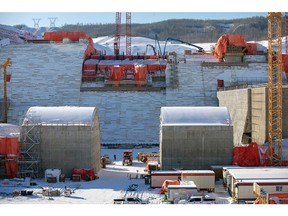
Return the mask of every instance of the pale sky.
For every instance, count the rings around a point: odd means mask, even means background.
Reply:
[[[0,12],[0,24],[13,25],[20,24],[24,24],[30,27],[34,27],[34,19],[40,19],[39,25],[47,27],[50,25],[50,18],[57,18],[55,22],[56,27],[60,27],[66,24],[73,24],[80,23],[84,24],[107,23],[115,23],[115,12],[122,12],[122,23],[126,22],[124,12],[132,12],[132,23],[148,23],[172,19],[179,19],[183,18],[192,19],[228,19],[249,17],[256,16],[267,16],[267,12],[283,12],[288,11],[288,7],[287,0],[274,0],[272,4],[270,0],[243,0],[239,1],[227,0],[149,0],[142,1],[136,0],[46,0],[7,0],[1,3]]]
[[[33,27],[35,22],[39,22],[39,26],[46,27],[50,26],[50,22],[55,22],[55,27],[60,27],[66,24],[75,24],[79,23],[84,24],[115,23],[115,12],[59,12],[55,13],[45,12],[40,13],[38,12],[0,12],[0,24],[9,25],[25,24],[26,26]],[[228,12],[223,13],[217,12],[189,12],[191,13],[183,12],[131,12],[131,19],[132,23],[148,23],[161,21],[169,19],[183,19],[181,18],[190,19],[232,19],[249,17],[258,16],[266,16],[268,13],[254,12],[249,13],[245,12],[234,13]],[[122,16],[122,23],[125,23],[126,15],[124,11],[121,16]]]

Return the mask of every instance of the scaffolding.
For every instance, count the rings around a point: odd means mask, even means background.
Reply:
[[[40,156],[40,144],[41,140],[40,129],[41,124],[37,122],[38,123],[29,122],[29,124],[25,124],[25,120],[26,116],[24,116],[22,121],[20,129],[20,139],[21,151],[21,155],[18,161],[18,165],[19,167],[17,176],[21,178],[25,177],[38,178],[40,177],[40,171],[39,173],[41,159]]]

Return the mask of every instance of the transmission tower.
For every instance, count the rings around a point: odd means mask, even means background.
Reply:
[[[120,43],[121,25],[121,12],[116,12],[116,20],[115,22],[116,26],[114,40],[114,54],[117,55],[120,53]],[[131,12],[126,12],[126,55],[131,55]]]
[[[34,24],[34,28],[38,29],[39,27],[39,23],[41,19],[39,18],[33,18]]]
[[[48,18],[50,21],[50,28],[55,27],[55,23],[57,19],[57,17],[50,17]]]
[[[282,157],[282,39],[281,41],[282,33],[282,14],[279,12],[269,12],[268,15],[268,113],[268,132],[269,152],[269,156],[270,162],[272,166],[277,166],[281,165]]]
[[[126,55],[131,55],[131,12],[126,12]]]

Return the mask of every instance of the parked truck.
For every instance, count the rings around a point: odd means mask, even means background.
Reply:
[[[148,204],[148,201],[147,200],[143,200],[137,197],[125,197],[127,198],[122,198],[114,199],[113,202],[115,204]]]
[[[126,165],[131,166],[133,162],[131,161],[133,161],[133,157],[132,150],[124,150],[123,152],[123,156],[122,165],[124,166]]]
[[[212,197],[210,197],[206,195],[207,196],[192,196],[188,198],[190,199],[186,200],[181,200],[177,203],[180,204],[216,204],[216,199]]]
[[[151,171],[155,171],[160,169],[160,166],[158,161],[156,160],[147,160],[146,162],[146,166],[144,170],[145,171],[150,175],[151,173]]]

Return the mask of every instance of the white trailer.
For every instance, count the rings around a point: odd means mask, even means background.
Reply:
[[[288,179],[279,179],[275,180],[269,179],[264,180],[262,179],[253,179],[255,180],[249,179],[251,180],[242,180],[241,182],[237,182],[235,183],[235,187],[234,198],[237,200],[254,200],[258,197],[254,194],[253,189],[253,183],[255,182],[268,193],[283,193],[283,192],[287,193],[288,191]]]
[[[286,181],[288,178],[288,168],[278,167],[253,167],[249,168],[247,167],[242,169],[230,168],[227,169],[227,189],[231,196],[239,200],[244,199],[256,199],[256,196],[253,195],[253,181],[259,184],[266,190],[266,185],[268,192],[280,192],[280,188],[282,188],[283,192],[286,192]],[[274,191],[269,190],[273,188]],[[264,181],[266,184],[264,187]]]
[[[181,180],[184,181],[193,181],[197,187],[197,188],[200,192],[202,190],[206,190],[209,192],[214,192],[215,188],[215,175],[214,171],[210,170],[185,170],[181,171]]]
[[[161,188],[165,180],[181,180],[181,171],[151,171],[151,178],[150,187],[155,188]]]
[[[168,185],[167,190],[167,198],[169,202],[176,203],[180,200],[188,200],[191,196],[196,195],[198,195],[198,192],[197,187],[193,181],[190,181],[186,182],[180,181],[180,185]]]

